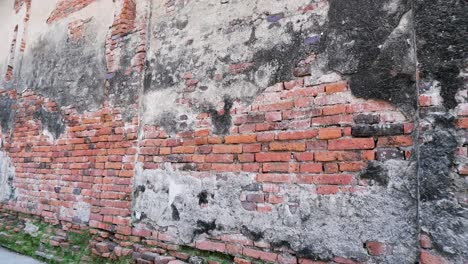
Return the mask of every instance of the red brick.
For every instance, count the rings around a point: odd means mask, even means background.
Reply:
[[[422,250],[420,254],[420,258],[421,264],[448,264],[450,263],[443,258],[443,257],[431,254],[429,251],[423,250]]]
[[[247,143],[255,143],[257,135],[256,134],[252,134],[250,135],[237,135],[225,136],[225,144],[230,144]]]
[[[242,153],[242,146],[240,145],[214,145],[212,150],[214,154],[215,153]]]
[[[306,143],[304,142],[271,142],[269,145],[270,152],[271,151],[296,151],[300,152],[305,151],[306,147]]]
[[[328,94],[340,92],[346,91],[347,89],[347,83],[343,82],[341,83],[337,83],[327,84],[325,87],[325,92]]]
[[[366,167],[366,163],[364,162],[341,162],[340,164],[339,162],[339,167],[340,171],[353,172],[358,172],[362,170]]]
[[[391,246],[386,245],[386,244],[375,241],[368,241],[365,243],[368,253],[373,256],[378,256],[385,255],[393,253],[392,252]]]
[[[234,263],[239,264],[251,264],[251,261],[237,257],[234,258]]]
[[[337,173],[339,170],[338,164],[336,163],[325,163],[324,166],[324,172],[327,173]]]
[[[173,147],[172,149],[172,153],[177,154],[193,154],[195,151],[195,147],[193,146],[179,146],[177,147]]]
[[[225,252],[226,249],[226,245],[224,243],[214,242],[206,240],[204,241],[198,241],[195,243],[195,247],[198,249],[210,251]]]
[[[331,106],[326,106],[322,108],[322,115],[326,116],[343,114],[346,113],[347,106],[345,105],[333,105]]]
[[[288,255],[282,256],[284,255],[278,255],[278,263],[283,264],[297,264],[297,260],[296,257]]]
[[[292,90],[287,92],[284,94],[284,98],[299,97],[310,97],[317,96],[319,93],[324,92],[324,87],[322,86],[317,86],[313,87],[308,87],[297,89]]]
[[[247,194],[246,196],[246,200],[249,202],[261,203],[265,202],[265,196],[262,192],[262,194],[257,193],[253,193],[251,194]]]
[[[229,163],[233,162],[234,158],[235,157],[231,154],[210,154],[212,155],[207,155],[205,159],[206,162],[212,162]]]
[[[318,173],[322,172],[322,163],[305,163],[300,165],[300,172],[305,173]]]
[[[257,181],[260,182],[283,183],[290,183],[291,181],[291,175],[287,174],[272,174],[268,173],[270,174],[258,174],[256,178]]]
[[[275,204],[279,204],[283,202],[284,200],[282,196],[276,195],[268,195],[268,203]]]
[[[220,137],[208,137],[208,143],[211,144],[219,144],[223,143],[223,139]]]
[[[226,253],[227,253],[231,255],[241,255],[242,253],[243,247],[239,245],[233,244],[226,244]],[[244,262],[240,262],[238,263],[242,263]],[[249,262],[248,262],[246,263],[251,263]],[[235,263],[237,263],[236,261]]]
[[[297,164],[293,163],[264,163],[262,167],[262,171],[265,172],[297,172],[298,166]]]
[[[353,116],[351,115],[331,115],[329,116],[317,117],[313,117],[312,120],[312,125],[335,125],[348,124],[352,124],[353,122]]]
[[[243,154],[239,154],[238,157],[239,162],[245,163],[246,162],[254,162],[255,158],[254,154],[249,153],[245,153]]]
[[[241,171],[242,165],[240,164],[227,164],[219,163],[215,163],[213,164],[212,165],[212,170],[216,171],[231,172],[237,172]]]
[[[378,137],[377,146],[380,147],[395,147],[408,146],[412,146],[413,144],[412,136],[410,135],[403,135],[401,136]]]
[[[204,137],[209,135],[210,131],[209,129],[202,129],[200,130],[196,130],[195,132],[195,136],[198,137]]]
[[[273,122],[277,121],[281,121],[282,119],[282,113],[280,112],[267,112],[265,115],[266,122],[267,121]]]
[[[315,151],[320,150],[326,150],[328,145],[328,144],[327,140],[311,140],[306,143],[307,145],[307,150]]]
[[[300,97],[295,99],[294,100],[294,106],[298,108],[305,108],[309,107],[313,104],[314,98],[310,97]]]
[[[292,101],[284,101],[286,102],[282,102],[266,105],[261,105],[259,106],[259,110],[264,112],[281,110],[285,110],[292,109],[294,106],[294,102]]]
[[[242,171],[247,172],[258,172],[260,169],[260,164],[258,163],[250,163],[246,164],[242,164]]]
[[[307,139],[314,138],[317,136],[318,132],[317,130],[308,130],[306,131],[298,131],[284,132],[280,132],[278,135],[278,139],[281,140],[294,140]]]
[[[294,156],[297,161],[312,161],[314,158],[314,154],[311,152],[307,152],[303,153],[294,153]]]
[[[272,207],[270,205],[266,204],[257,204],[257,206],[256,210],[259,212],[263,213],[267,213],[272,211]]]
[[[243,253],[245,255],[256,259],[260,259],[266,261],[273,262],[275,263],[277,259],[278,255],[278,254],[270,252],[266,252],[248,248],[244,248]]]
[[[468,118],[459,118],[456,122],[458,128],[460,128],[467,129],[468,127]]]
[[[339,138],[343,135],[342,134],[341,128],[321,128],[323,129],[319,129],[318,136],[319,139],[334,139]]]
[[[343,150],[364,149],[373,149],[375,145],[374,139],[372,138],[350,138],[346,139],[340,139],[330,140],[328,144],[328,149],[331,150]]]
[[[262,142],[266,142],[273,141],[275,138],[275,133],[271,132],[264,132],[266,133],[261,133],[257,134],[257,141]]]
[[[353,175],[347,174],[332,174],[328,175],[326,174],[322,174],[320,175],[306,175],[301,177],[302,184],[303,183],[310,183],[322,185],[348,185],[352,183],[353,179]]]
[[[290,161],[291,157],[291,154],[288,152],[267,152],[265,153],[256,153],[255,156],[255,160],[258,162],[273,162],[286,161]]]
[[[317,194],[325,195],[329,195],[338,193],[339,191],[339,187],[334,185],[324,185],[320,186],[317,186],[316,191]]]
[[[425,249],[428,249],[432,248],[432,242],[430,237],[426,234],[420,234],[419,239],[421,247]]]
[[[315,160],[318,161],[326,162],[329,161],[334,161],[338,159],[338,153],[336,152],[330,152],[326,151],[328,152],[316,152],[315,155]]]
[[[361,264],[358,262],[354,261],[350,259],[337,256],[333,258],[334,263],[343,264]]]
[[[242,149],[244,153],[251,153],[260,152],[261,150],[261,144],[249,144],[247,145],[243,145]]]
[[[212,146],[198,146],[196,149],[197,152],[201,154],[207,154],[212,152]]]

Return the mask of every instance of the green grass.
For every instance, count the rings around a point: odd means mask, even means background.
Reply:
[[[47,238],[46,229],[54,226],[40,221],[37,221],[32,223],[39,228],[37,236],[34,237],[26,233],[22,230],[15,232],[12,229],[7,231],[5,223],[0,224],[0,245],[11,250],[40,260],[44,262],[52,264],[67,263],[79,263],[83,257],[87,257],[92,264],[128,264],[132,263],[131,256],[124,257],[117,260],[112,260],[93,255],[91,253],[89,246],[89,242],[93,236],[87,231],[83,231],[80,233],[72,232],[68,232],[68,239],[69,247],[53,246],[46,242]],[[55,259],[49,259],[41,257],[35,254],[39,250],[52,254]],[[20,221],[9,222],[7,226],[15,227],[20,225]],[[80,250],[74,250],[73,246],[79,246]]]

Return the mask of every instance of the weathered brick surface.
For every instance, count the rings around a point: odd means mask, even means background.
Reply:
[[[154,58],[164,57],[158,49],[178,50],[161,35],[162,48],[150,50],[150,35],[164,28],[172,28],[171,36],[183,36],[178,41],[194,48],[191,60],[197,61],[200,39],[180,33],[189,22],[182,19],[154,25],[149,22],[152,5],[145,1],[129,0],[113,1],[113,16],[105,35],[102,58],[105,68],[102,86],[102,100],[96,107],[79,111],[76,105],[60,105],[60,94],[50,98],[31,87],[22,87],[16,78],[18,61],[25,51],[32,0],[14,0],[14,14],[20,14],[11,43],[7,43],[9,55],[0,90],[0,104],[15,113],[0,115],[0,149],[11,161],[15,177],[6,181],[13,194],[1,206],[7,213],[18,212],[39,216],[63,230],[63,234],[51,237],[50,244],[56,247],[65,242],[66,232],[89,228],[94,236],[90,243],[93,254],[113,258],[133,254],[135,263],[185,263],[192,256],[181,249],[182,245],[203,251],[225,254],[235,263],[250,263],[257,260],[276,263],[352,263],[388,261],[402,247],[374,238],[351,245],[360,249],[349,256],[332,254],[322,261],[307,257],[307,248],[297,252],[291,248],[291,241],[276,241],[280,246],[255,237],[255,232],[230,226],[225,231],[220,223],[215,232],[227,232],[219,236],[201,230],[192,242],[183,241],[164,226],[148,226],[135,220],[133,206],[144,185],[136,186],[135,179],[141,171],[170,169],[176,172],[188,172],[192,178],[202,179],[214,176],[221,181],[247,175],[252,182],[227,204],[249,212],[253,218],[268,217],[279,212],[292,215],[302,211],[301,197],[308,197],[318,203],[327,203],[321,209],[345,216],[350,213],[338,208],[343,201],[363,198],[370,193],[387,193],[392,186],[378,186],[377,181],[362,177],[363,173],[375,173],[375,164],[382,166],[398,161],[420,162],[420,147],[438,138],[431,132],[444,129],[457,137],[456,152],[444,153],[450,163],[450,174],[460,183],[468,174],[466,136],[468,125],[468,106],[465,89],[457,92],[458,105],[451,110],[446,110],[437,85],[420,83],[417,109],[408,109],[404,103],[373,99],[369,96],[358,97],[350,82],[334,73],[317,78],[309,71],[317,56],[298,48],[286,51],[295,65],[279,65],[292,73],[275,76],[274,81],[245,98],[239,95],[245,91],[230,94],[216,104],[208,100],[221,95],[212,88],[230,84],[240,79],[258,78],[259,66],[269,52],[284,52],[282,48],[259,52],[253,60],[234,61],[237,56],[215,59],[220,63],[228,63],[202,73],[204,65],[217,63],[203,61],[176,74],[171,71],[189,61],[176,61],[159,65]],[[48,28],[63,27],[69,45],[81,45],[87,42],[93,19],[77,15],[82,10],[93,7],[94,0],[59,0],[44,22]],[[269,25],[269,29],[282,26],[282,20],[288,17],[298,21],[306,21],[330,8],[327,1],[319,1],[274,14],[264,11],[258,20],[264,19]],[[420,234],[420,263],[451,263],[432,243],[432,234]],[[156,8],[164,8],[157,19],[175,17],[188,6],[190,1],[161,1]],[[177,106],[183,113],[167,111],[157,116],[147,116],[145,111],[156,103],[161,108],[168,107],[166,103]],[[131,84],[137,87],[130,103],[123,105],[114,100]],[[226,34],[255,22],[229,18]],[[155,102],[148,102],[150,92],[166,91],[175,87],[174,93]],[[209,210],[209,199],[218,199],[217,193],[210,197],[198,197],[200,208]],[[457,189],[450,198],[466,203],[466,191]],[[319,36],[306,36],[298,42],[314,46]],[[262,27],[253,29],[249,42],[260,38]],[[206,104],[198,96],[205,91],[211,92]],[[423,202],[431,201],[430,194],[422,192]],[[442,115],[454,116],[439,124]],[[174,221],[180,217],[175,209],[171,214]],[[283,217],[285,227],[294,221]],[[226,5],[230,1],[221,1],[220,5]],[[428,183],[422,177],[422,187]],[[448,186],[452,182],[439,180]]]

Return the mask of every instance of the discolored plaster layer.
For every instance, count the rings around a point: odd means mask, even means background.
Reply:
[[[22,69],[25,86],[30,87],[40,94],[49,98],[54,98],[60,105],[67,106],[73,105],[80,111],[96,109],[101,105],[104,98],[104,81],[105,75],[104,46],[91,46],[89,42],[97,36],[90,34],[88,41],[71,42],[67,43],[67,31],[64,29],[51,32],[43,36],[31,49],[31,53],[25,59],[25,63]],[[54,40],[59,35],[59,40]]]
[[[375,1],[368,0],[348,1],[331,0],[327,26],[324,39],[321,46],[322,71],[330,70],[340,73],[349,77],[351,90],[355,96],[367,99],[378,99],[388,101],[400,107],[410,115],[416,109],[415,62],[412,31],[412,13],[409,0],[397,0]]]
[[[440,82],[441,88],[440,94],[443,99],[443,105],[448,109],[453,109],[457,104],[455,97],[457,91],[463,87],[463,78],[460,71],[466,66],[466,55],[467,51],[466,38],[468,19],[466,15],[468,8],[466,1],[454,0],[443,1],[439,0],[429,2],[417,0],[415,2],[415,27],[417,43],[418,61],[421,74],[421,78],[428,80],[434,79]]]
[[[2,133],[6,133],[12,128],[14,124],[13,119],[14,121],[15,112],[13,108],[15,101],[8,96],[4,95],[0,97],[0,109],[2,109],[0,113],[0,123],[1,131]]]
[[[144,122],[164,125],[164,112],[171,112],[174,116],[187,115],[189,121],[206,107],[220,109],[225,97],[250,101],[265,88],[273,84],[309,74],[308,66],[318,48],[322,26],[325,22],[328,3],[324,1],[288,1],[272,3],[268,1],[233,1],[225,2],[214,0],[207,1],[175,1],[171,7],[175,11],[168,11],[167,4],[162,1],[153,1],[149,51],[146,75],[144,83],[145,97],[144,104]],[[309,11],[300,11],[305,6],[309,6]]]
[[[190,176],[193,172],[174,171],[169,166],[160,170],[139,170],[136,177],[135,185],[137,189],[135,196],[134,213],[135,221],[147,224],[176,238],[179,243],[186,244],[202,238],[207,235],[216,237],[225,234],[243,234],[257,241],[270,244],[277,247],[291,248],[297,256],[318,260],[331,260],[335,256],[342,256],[357,261],[369,263],[414,263],[417,257],[416,190],[414,167],[407,162],[389,161],[384,165],[388,170],[388,186],[377,185],[360,194],[345,194],[333,196],[318,196],[311,191],[313,186],[294,184],[284,186],[285,203],[268,213],[251,212],[244,209],[240,199],[241,195],[262,187],[259,183],[255,182],[253,174],[214,173],[207,177],[199,178]],[[370,258],[362,244],[368,241],[379,241],[391,246],[394,250],[392,255]]]
[[[15,190],[13,183],[15,176],[15,167],[10,159],[4,151],[0,151],[0,202],[7,202],[10,200],[14,199],[16,195]],[[0,138],[0,148],[3,143]]]
[[[466,201],[468,186],[462,170],[457,170],[466,165],[466,155],[457,152],[466,145],[466,127],[458,122],[464,119],[456,114],[464,115],[462,111],[453,109],[462,109],[467,102],[466,92],[467,87],[463,80],[466,75],[466,26],[468,22],[466,16],[467,7],[465,1],[414,1],[415,26],[418,60],[421,80],[419,84],[420,100],[420,122],[423,128],[420,136],[422,143],[419,154],[420,189],[421,199],[421,229],[432,241],[433,246],[432,253],[451,263],[463,263],[468,257],[468,211]],[[430,103],[425,102],[424,98],[430,98]]]

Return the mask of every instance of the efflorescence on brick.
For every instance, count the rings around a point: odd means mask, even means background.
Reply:
[[[352,6],[334,1],[302,1],[283,3],[275,7],[259,5],[255,2],[210,1],[206,2],[122,0],[105,3],[97,1],[58,1],[47,14],[36,14],[48,30],[33,28],[31,35],[38,39],[28,39],[29,17],[38,1],[15,0],[11,14],[25,14],[8,49],[12,63],[0,68],[6,70],[0,85],[0,193],[3,217],[24,220],[28,215],[38,217],[51,225],[57,234],[47,243],[56,248],[67,242],[67,233],[89,230],[89,250],[93,255],[114,259],[126,257],[137,263],[298,263],[463,263],[466,233],[463,229],[466,199],[467,149],[464,139],[468,123],[467,89],[447,85],[448,79],[438,81],[437,69],[426,65],[435,58],[424,53],[428,48],[424,39],[418,42],[418,29],[429,18],[421,4],[415,10],[405,1],[386,1],[378,4],[364,0]],[[421,76],[416,76],[415,56],[426,58]],[[87,14],[94,8],[109,8],[103,18]],[[338,16],[340,7],[349,23],[341,24]],[[350,29],[363,29],[369,26],[373,32],[358,34]],[[74,66],[59,60],[60,56],[82,64]],[[359,20],[354,11],[360,7],[367,12]],[[58,42],[57,55],[46,55]],[[382,19],[370,26],[368,21],[377,16]],[[218,11],[219,17],[213,16],[207,9]],[[450,70],[459,62],[449,61]],[[41,73],[42,68],[51,70],[51,74]],[[202,24],[204,16],[210,24]]]

